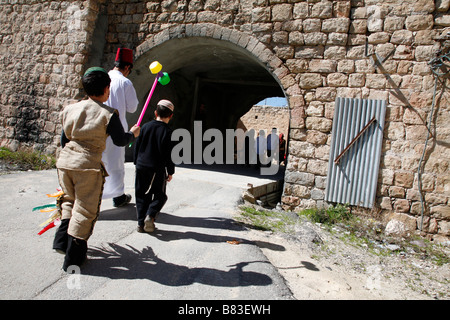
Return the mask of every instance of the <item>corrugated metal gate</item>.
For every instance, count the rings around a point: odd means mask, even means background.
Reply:
[[[372,208],[376,192],[378,176],[386,108],[386,100],[372,100],[345,98],[336,98],[332,132],[332,138],[325,196],[325,200],[329,202],[354,205],[368,208]]]

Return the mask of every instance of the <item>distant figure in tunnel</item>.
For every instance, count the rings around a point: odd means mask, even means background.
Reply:
[[[145,123],[142,127],[141,134],[135,143],[134,156],[134,163],[136,167],[135,186],[136,205],[138,225],[137,231],[142,233],[145,232],[149,233],[155,231],[155,220],[157,215],[161,210],[167,201],[166,188],[167,182],[170,182],[175,171],[175,166],[171,156],[173,145],[171,138],[173,132],[168,125],[173,116],[174,106],[171,101],[162,99],[158,103],[155,112],[155,120]]]
[[[262,130],[260,130],[257,135],[255,142],[255,145],[254,150],[256,150],[256,160],[257,166],[258,168],[266,164],[267,143],[267,141],[265,137],[265,132]]]
[[[284,139],[284,135],[285,134],[281,133],[279,135],[279,164],[283,163],[286,164],[286,140]]]
[[[271,132],[268,134],[267,139],[267,156],[268,158],[272,158],[274,153],[277,146],[278,141],[278,137],[276,133],[277,129],[276,128],[272,128]]]
[[[138,105],[138,101],[135,89],[131,81],[127,78],[131,72],[133,67],[133,50],[125,48],[119,48],[116,55],[114,68],[108,72],[111,79],[110,92],[110,96],[105,104],[117,110],[118,110],[121,123],[125,131],[129,130],[126,118],[126,112],[134,113]],[[103,194],[103,199],[113,198],[113,207],[119,207],[128,204],[131,200],[131,195],[124,192],[124,178],[125,172],[124,168],[125,158],[125,148],[114,145],[110,137],[107,138],[105,151],[103,151],[102,160],[105,166],[108,175],[105,182]]]

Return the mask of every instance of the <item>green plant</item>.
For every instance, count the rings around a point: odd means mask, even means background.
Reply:
[[[292,227],[295,223],[295,220],[284,213],[275,211],[265,210],[258,210],[252,207],[242,206],[240,212],[240,216],[235,219],[242,223],[244,223],[253,228],[265,231],[280,232],[290,232]]]
[[[18,170],[43,170],[55,168],[56,160],[53,156],[44,154],[40,152],[25,150],[12,151],[5,147],[0,147],[0,161],[7,166],[12,167]]]
[[[338,204],[338,205],[330,207],[326,209],[323,208],[319,209],[314,208],[312,209],[306,209],[297,214],[303,215],[309,218],[313,222],[318,223],[322,223],[327,225],[331,225],[349,220],[352,216],[348,207],[349,206]]]

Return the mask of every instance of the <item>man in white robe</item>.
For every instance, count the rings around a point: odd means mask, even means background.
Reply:
[[[133,54],[132,50],[124,48],[119,48],[116,56],[114,69],[108,72],[111,79],[110,92],[110,96],[108,100],[105,104],[119,111],[119,117],[125,131],[128,131],[128,124],[126,120],[126,112],[134,113],[138,105],[138,101],[135,89],[131,81],[127,78],[131,72],[133,65]],[[109,136],[106,142],[106,148],[102,156],[102,160],[108,174],[105,181],[102,199],[108,199],[113,198],[113,203],[114,207],[119,207],[128,204],[131,199],[131,195],[124,192],[124,178],[125,172],[124,168],[125,158],[125,147],[116,147]]]

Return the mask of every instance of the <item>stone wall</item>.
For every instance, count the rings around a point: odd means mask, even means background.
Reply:
[[[435,74],[429,62],[449,52],[445,40],[446,28],[450,27],[449,0],[411,0],[307,0],[234,0],[94,1],[0,0],[0,91],[0,144],[15,147],[25,144],[50,153],[56,150],[60,131],[58,114],[64,105],[81,96],[79,78],[89,61],[98,61],[108,69],[118,46],[135,47],[137,58],[154,47],[178,37],[208,37],[231,42],[247,50],[269,70],[281,85],[288,100],[290,109],[289,158],[283,198],[284,208],[294,210],[323,203],[335,97],[346,97],[384,99],[388,104],[375,210],[410,220],[412,228],[417,228],[422,216],[417,172],[427,136],[427,126],[432,108],[431,135],[427,142],[421,179],[422,193],[424,200],[424,231],[436,237],[450,236],[450,176],[449,172],[450,146],[449,80],[442,75],[435,88]],[[380,66],[374,65],[373,52],[386,59]],[[99,29],[98,21],[107,21],[103,36]],[[288,173],[305,174],[309,179],[290,179],[296,176]],[[441,67],[439,74],[447,72]]]
[[[20,146],[26,146],[49,153],[55,152],[61,130],[59,114],[63,106],[73,99],[80,97],[80,75],[84,70],[87,61],[98,9],[97,3],[90,1],[22,1],[2,0],[0,4],[0,85],[2,89],[0,93],[1,112],[0,119],[0,137],[1,145],[16,149]]]
[[[438,235],[450,236],[450,216],[449,199],[450,191],[449,158],[449,104],[450,96],[448,91],[443,90],[444,77],[440,77],[435,91],[435,76],[429,65],[430,60],[449,52],[444,42],[437,39],[448,31],[443,28],[449,26],[448,2],[437,2],[436,8],[433,1],[380,2],[374,1],[298,3],[293,5],[292,15],[301,21],[302,31],[289,33],[287,44],[292,43],[293,33],[297,35],[299,46],[289,46],[293,52],[286,56],[286,66],[295,74],[294,78],[299,87],[290,99],[292,111],[288,171],[309,177],[301,180],[297,174],[287,174],[283,200],[285,208],[302,208],[321,205],[325,186],[335,97],[348,97],[386,100],[388,105],[375,212],[382,210],[390,218],[407,221],[410,229],[422,227],[421,206],[417,172],[427,136],[427,125],[434,97],[435,106],[431,125],[432,137],[428,142],[421,179],[424,206],[423,231]],[[378,67],[374,62],[371,53],[387,59]]]
[[[285,139],[288,137],[289,129],[289,109],[285,107],[261,106],[254,106],[240,119],[241,123],[237,126],[246,130],[254,129],[256,133],[263,129],[266,133],[265,137],[271,132],[272,128],[276,128],[278,134],[283,132]]]

